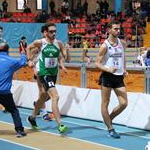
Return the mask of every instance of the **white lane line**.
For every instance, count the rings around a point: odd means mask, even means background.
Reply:
[[[0,140],[11,143],[17,145],[28,148],[35,150],[41,150],[30,146],[29,146],[15,142],[1,138],[0,139]],[[3,123],[5,123],[4,121]],[[1,122],[1,121],[0,120],[0,122]]]

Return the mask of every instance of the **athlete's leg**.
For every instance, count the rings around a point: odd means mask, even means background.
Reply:
[[[51,87],[51,89],[50,87],[48,91],[47,91],[52,100],[52,110],[54,117],[55,118],[58,125],[58,129],[60,133],[64,133],[68,131],[68,127],[62,124],[61,122],[60,111],[59,113],[58,102],[59,98],[58,93],[56,89],[56,87]]]
[[[41,93],[40,91],[39,99],[38,99],[34,109],[32,113],[33,114],[29,116],[28,119],[28,120],[31,125],[33,129],[38,129],[37,123],[36,122],[36,118],[45,101],[47,94],[44,88],[41,88]]]
[[[51,118],[49,114],[46,109],[46,105],[45,102],[51,98],[49,96],[46,92],[47,95],[44,103],[41,109],[40,108],[39,115],[41,111],[43,119],[47,121],[51,121]],[[40,95],[42,87],[43,87],[42,83],[40,81],[39,76],[37,76],[37,83],[39,91],[39,95]]]
[[[102,100],[101,105],[101,114],[102,112],[103,119],[108,129],[109,130],[113,128],[112,126],[112,122],[108,111],[108,107],[110,100],[111,88],[102,86],[101,93]]]
[[[58,106],[58,102],[59,98],[58,93],[56,89],[56,87],[53,87],[51,88],[47,91],[52,100],[52,110],[54,117],[55,118],[58,125],[62,124],[61,123],[60,114]]]
[[[38,74],[37,77],[37,84],[39,92],[39,97],[40,97],[43,85],[42,84],[40,81]],[[43,114],[43,116],[47,114],[46,107],[45,103],[44,103],[41,109],[41,110]],[[47,96],[45,100],[46,102],[48,98],[49,99],[48,93]]]
[[[114,128],[113,128],[111,115],[109,114],[108,107],[110,100],[111,88],[105,87],[102,86],[102,100],[101,109],[103,118],[106,125],[108,129],[109,133],[110,136],[114,138],[120,138],[120,137],[117,133]]]
[[[126,107],[128,103],[127,96],[126,88],[125,87],[121,87],[119,88],[115,88],[114,91],[116,93],[119,103],[119,105],[114,108],[110,115],[111,120],[112,120],[123,111]]]
[[[36,117],[42,107],[45,102],[45,100],[47,97],[47,93],[46,93],[44,88],[42,87],[40,90],[39,95],[39,99],[38,99],[33,112],[32,115],[34,117]]]

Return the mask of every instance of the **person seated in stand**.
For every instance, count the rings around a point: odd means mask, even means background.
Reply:
[[[137,57],[136,63],[137,62],[139,64],[141,65],[139,66],[145,66],[146,65],[145,62],[147,50],[146,47],[141,47],[140,50],[140,52],[138,56]]]

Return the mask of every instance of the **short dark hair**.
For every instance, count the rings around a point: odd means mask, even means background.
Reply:
[[[108,23],[107,27],[109,28],[113,28],[111,27],[115,24],[119,24],[121,23],[117,20],[112,20],[112,21]]]
[[[24,36],[22,36],[21,39],[22,40],[26,39],[26,37]]]
[[[54,23],[47,23],[41,27],[41,33],[44,33],[44,31],[48,31],[48,28],[51,26],[57,27],[56,26]]]
[[[43,32],[48,30],[48,29],[44,24],[41,28],[41,33],[45,33]]]
[[[53,23],[46,23],[45,25],[47,28],[48,30],[48,27],[52,26],[56,27],[57,26]]]

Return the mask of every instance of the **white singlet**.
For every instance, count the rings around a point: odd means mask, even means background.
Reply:
[[[123,75],[124,71],[124,49],[122,44],[119,38],[117,39],[118,43],[117,46],[112,46],[109,42],[107,38],[104,42],[106,44],[107,48],[106,54],[104,55],[104,59],[102,60],[102,64],[106,67],[110,67],[117,68],[117,71],[114,73],[112,74],[117,75]]]

